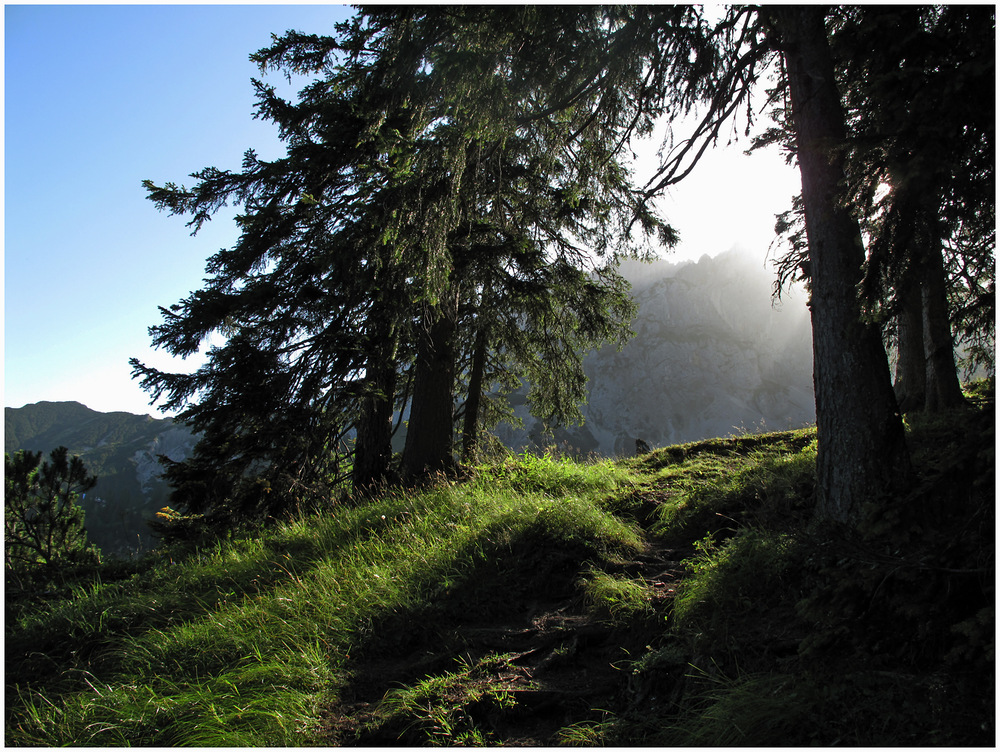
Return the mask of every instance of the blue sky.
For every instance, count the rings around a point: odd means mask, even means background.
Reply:
[[[182,219],[158,212],[146,198],[140,181],[192,183],[187,175],[206,166],[238,170],[243,152],[251,146],[264,158],[280,156],[281,147],[272,125],[252,119],[254,101],[250,79],[261,75],[247,57],[287,29],[326,34],[352,11],[345,5],[165,5],[153,6],[7,5],[4,10],[5,71],[4,134],[4,406],[17,407],[39,401],[76,400],[96,410],[159,414],[131,376],[127,360],[132,356],[163,369],[186,370],[194,366],[150,349],[147,328],[159,322],[158,306],[168,306],[201,286],[206,258],[237,239],[230,212],[221,214],[192,238]],[[742,145],[712,154],[694,174],[661,202],[664,211],[683,236],[675,258],[694,258],[740,245],[764,261],[775,213],[786,209],[798,179],[777,154],[741,155]],[[272,74],[264,80],[278,84],[282,77]]]

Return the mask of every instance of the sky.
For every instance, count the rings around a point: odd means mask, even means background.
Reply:
[[[253,119],[254,98],[250,79],[263,77],[247,57],[287,29],[324,34],[353,11],[345,5],[7,5],[4,9],[4,406],[19,407],[40,401],[78,401],[97,411],[162,415],[131,375],[130,356],[163,370],[188,371],[198,362],[177,360],[151,347],[148,328],[160,322],[158,307],[171,305],[201,287],[207,258],[238,239],[231,211],[223,211],[192,238],[184,219],[159,212],[145,196],[142,179],[191,185],[190,173],[208,166],[238,170],[245,149],[253,147],[264,160],[284,153],[272,124]],[[660,200],[663,213],[681,235],[681,245],[664,257],[674,260],[695,259],[737,247],[766,263],[776,213],[786,210],[799,186],[798,175],[776,151],[745,156],[746,140],[708,154],[689,177]],[[281,85],[282,76],[271,73],[262,80]],[[649,167],[652,149],[639,160]]]

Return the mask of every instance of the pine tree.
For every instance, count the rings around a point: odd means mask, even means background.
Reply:
[[[852,526],[857,523],[862,503],[898,489],[909,481],[909,460],[879,330],[863,317],[857,287],[861,280],[864,249],[859,225],[844,203],[845,114],[836,81],[825,24],[827,11],[818,7],[731,7],[714,24],[704,20],[696,25],[704,45],[715,51],[705,57],[710,64],[694,94],[704,106],[694,133],[667,154],[657,175],[647,188],[650,195],[679,181],[695,167],[703,151],[716,142],[736,111],[748,101],[760,78],[775,60],[779,61],[778,82],[770,96],[784,108],[779,131],[763,141],[783,141],[790,146],[799,166],[803,188],[801,205],[784,218],[786,225],[800,211],[806,237],[797,239],[795,256],[784,263],[779,280],[804,275],[808,277],[812,320],[818,443],[817,472],[820,480],[817,513],[823,519]],[[666,76],[667,85],[682,86],[675,76]]]
[[[60,571],[71,565],[95,561],[97,556],[96,550],[88,544],[83,511],[77,501],[97,484],[97,478],[89,474],[79,457],[70,457],[65,446],[51,451],[49,459],[42,462],[42,452],[20,451],[13,455],[5,454],[5,567],[8,583],[15,583],[22,588],[34,580],[48,581],[59,576]]]

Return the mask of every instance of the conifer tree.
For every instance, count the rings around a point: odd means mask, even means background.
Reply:
[[[981,104],[994,96],[993,8],[965,6],[873,7],[839,8],[830,18],[830,36],[847,118],[845,197],[862,224],[868,243],[862,292],[866,315],[884,324],[897,352],[895,387],[901,410],[934,409],[961,402],[951,332],[967,349],[967,368],[983,365],[992,368],[994,255],[993,113]],[[789,253],[780,261],[778,288],[795,276],[809,277],[801,205],[782,216],[777,231],[788,236]],[[792,130],[786,120],[756,144],[781,143],[793,155]]]
[[[963,403],[954,356],[952,325],[960,333],[967,332],[961,305],[951,305],[955,316],[949,316],[949,303],[976,296],[980,305],[989,306],[991,299],[956,274],[949,280],[944,256],[949,246],[953,263],[960,255],[963,269],[977,268],[989,274],[993,264],[993,235],[987,234],[973,245],[965,228],[992,223],[995,187],[993,175],[993,113],[982,104],[992,98],[994,83],[994,10],[987,6],[845,8],[835,20],[833,39],[845,88],[851,133],[848,167],[852,198],[871,238],[864,287],[868,308],[880,316],[897,315],[898,343],[897,391],[903,409],[939,409]],[[991,337],[991,325],[971,336]]]
[[[841,201],[844,166],[842,147],[846,135],[844,111],[836,84],[822,7],[778,7],[767,11],[780,48],[786,72],[798,163],[802,179],[802,195],[810,265],[810,308],[812,319],[818,445],[817,462],[819,514],[828,520],[849,525],[857,524],[863,502],[903,487],[909,478],[910,464],[879,329],[863,319],[857,287],[861,280],[864,249],[859,225]]]
[[[59,447],[42,463],[42,452],[20,451],[13,455],[5,454],[5,567],[8,583],[13,582],[22,587],[34,579],[50,580],[58,575],[60,570],[70,565],[97,560],[96,550],[88,544],[83,510],[78,503],[79,499],[96,485],[98,478],[88,473],[79,457],[69,457],[67,447]]]
[[[277,123],[288,146],[287,157],[267,164],[248,151],[241,173],[202,170],[193,189],[147,183],[150,198],[163,209],[190,216],[195,231],[226,201],[242,205],[240,241],[210,260],[208,285],[163,313],[165,322],[152,330],[155,345],[186,356],[213,330],[228,336],[195,375],[167,374],[134,362],[134,370],[155,398],[166,395],[165,409],[185,407],[180,417],[205,434],[190,461],[167,468],[179,502],[189,510],[253,517],[280,512],[293,492],[316,487],[320,500],[351,466],[357,491],[388,479],[392,411],[409,404],[410,416],[402,472],[409,480],[451,465],[460,303],[482,286],[483,275],[462,269],[535,265],[583,269],[591,258],[612,257],[621,238],[612,220],[638,219],[642,234],[671,234],[636,198],[615,154],[620,130],[608,127],[609,119],[626,117],[617,100],[580,91],[571,103],[580,110],[573,117],[547,115],[548,103],[524,117],[516,107],[498,114],[483,108],[485,91],[500,94],[499,105],[556,97],[550,77],[513,75],[512,57],[523,47],[504,17],[502,31],[487,8],[479,24],[446,10],[375,10],[341,26],[335,38],[287,34],[253,57],[263,67],[319,76],[292,105],[258,82],[258,114]],[[607,332],[625,326],[620,304],[598,311],[600,296],[582,295]],[[590,290],[594,279],[580,275],[537,277]],[[591,37],[607,37],[598,14],[591,14]],[[551,327],[539,337],[578,335]],[[353,453],[344,451],[345,438],[356,429]],[[592,77],[604,70],[590,59],[586,73]]]
[[[203,170],[195,190],[149,185],[151,196],[163,208],[192,215],[195,228],[226,200],[244,205],[241,241],[213,260],[209,285],[166,316],[153,338],[176,354],[191,352],[208,332],[225,329],[231,336],[199,376],[178,377],[135,366],[149,387],[178,406],[203,393],[183,416],[213,431],[205,462],[233,464],[238,481],[290,466],[309,470],[308,478],[336,477],[342,455],[328,451],[356,425],[355,486],[384,477],[391,410],[410,405],[410,421],[401,469],[411,479],[453,464],[456,382],[466,394],[465,433],[472,445],[492,356],[496,375],[507,357],[520,352],[558,354],[556,401],[574,392],[578,370],[557,345],[571,342],[578,330],[546,328],[558,306],[538,305],[541,295],[518,296],[537,282],[576,292],[587,289],[634,239],[630,233],[671,235],[643,202],[686,177],[744,106],[772,62],[781,62],[779,91],[788,95],[787,122],[803,181],[802,205],[808,254],[799,260],[810,280],[815,356],[821,517],[854,525],[862,503],[907,482],[909,465],[879,330],[857,294],[866,261],[859,217],[848,209],[849,133],[841,85],[864,86],[850,77],[837,80],[824,8],[733,7],[714,19],[698,7],[533,7],[367,8],[329,38],[289,33],[254,57],[262,67],[318,76],[293,105],[259,84],[259,114],[276,122],[289,147],[288,157],[265,165],[249,153],[242,173]],[[695,133],[668,149],[659,170],[640,195],[632,189],[620,158],[631,137],[649,132],[658,117],[688,114],[700,106]],[[618,300],[614,284],[603,290],[593,308],[613,332]],[[979,238],[984,234],[983,212],[970,219],[954,237]],[[493,301],[523,301],[506,325]],[[304,435],[293,434],[298,422],[310,427]]]

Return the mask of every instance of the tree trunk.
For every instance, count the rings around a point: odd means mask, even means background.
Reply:
[[[900,412],[904,413],[923,409],[925,400],[926,368],[924,350],[922,295],[920,284],[916,280],[903,297],[900,310],[897,315],[897,359],[895,373],[894,390]]]
[[[934,246],[928,249],[925,260],[922,290],[922,310],[923,346],[926,365],[926,394],[925,409],[930,413],[962,405],[965,401],[958,376],[948,310],[945,275],[939,240]]]
[[[473,359],[469,379],[468,395],[466,400],[462,439],[462,461],[467,462],[471,461],[474,457],[478,442],[478,422],[481,402],[487,350],[488,336],[486,326],[482,325],[478,332],[474,346]]]
[[[454,407],[455,335],[457,316],[457,296],[436,306],[425,308],[415,368],[413,390],[402,462],[403,479],[410,482],[423,476],[440,471],[447,472],[454,469]]]
[[[354,491],[358,493],[380,486],[387,480],[392,454],[391,442],[393,405],[396,381],[396,366],[391,353],[395,348],[388,342],[386,346],[374,348],[367,360],[367,391],[362,400],[361,412],[357,426],[357,432],[352,480]]]
[[[818,448],[818,517],[853,527],[859,521],[861,505],[901,486],[909,479],[910,464],[901,421],[892,388],[886,355],[878,329],[863,323],[857,291],[864,255],[859,226],[839,200],[844,158],[837,150],[845,135],[844,117],[826,34],[823,9],[816,6],[776,6],[767,10],[779,33],[787,72],[801,178],[812,276],[810,308],[812,317]]]

